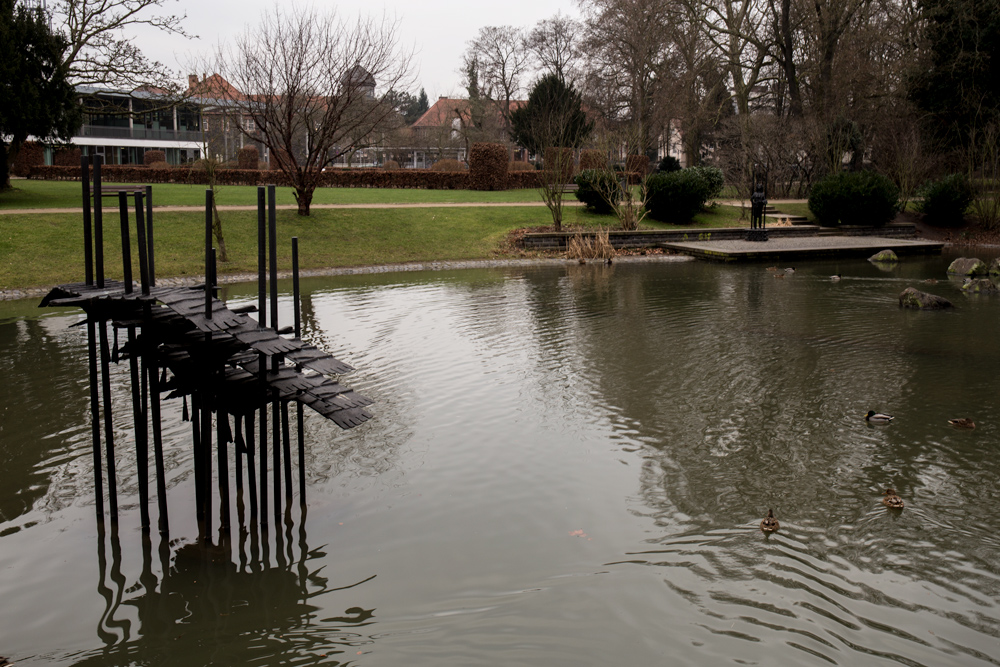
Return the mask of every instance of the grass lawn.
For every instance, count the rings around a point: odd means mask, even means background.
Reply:
[[[378,209],[315,209],[310,217],[300,217],[292,210],[278,211],[279,269],[290,269],[290,237],[300,238],[300,266],[304,269],[422,261],[436,261],[487,258],[493,256],[506,234],[513,229],[551,225],[551,217],[546,207]],[[82,227],[80,214],[34,213],[0,215],[0,289],[15,289],[81,281],[83,277]],[[159,212],[154,216],[157,272],[160,278],[203,274],[203,215],[197,212]],[[256,211],[224,211],[221,216],[230,261],[220,265],[219,274],[256,272]],[[121,278],[120,237],[116,215],[105,215],[105,276]],[[697,216],[689,228],[700,229],[741,225],[738,208],[719,206]],[[573,226],[616,228],[617,221],[613,216],[592,214],[578,206],[564,208],[564,225]],[[676,228],[647,219],[644,228]],[[425,193],[429,191],[392,191]]]
[[[318,188],[314,195],[313,204],[440,203],[490,203],[533,202],[542,201],[539,192],[534,189],[522,189],[492,192],[461,190],[396,189],[380,188]],[[73,208],[81,207],[82,187],[81,182],[61,181],[14,180],[12,190],[0,192],[0,209]],[[206,185],[153,184],[154,206],[204,205]],[[256,186],[217,186],[216,195],[219,205],[256,205]],[[279,186],[276,191],[278,205],[295,205],[293,189]],[[105,207],[117,206],[111,199],[105,199]]]

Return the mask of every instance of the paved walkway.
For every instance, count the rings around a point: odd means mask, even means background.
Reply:
[[[818,236],[775,237],[765,242],[753,242],[742,240],[726,240],[672,243],[664,244],[664,248],[699,258],[720,261],[761,261],[840,257],[857,257],[870,256],[884,249],[892,249],[897,255],[934,254],[940,253],[944,244],[940,242],[873,236],[855,236],[832,235]]]

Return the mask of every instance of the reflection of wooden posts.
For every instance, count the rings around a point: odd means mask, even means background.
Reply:
[[[102,394],[104,399],[104,422],[109,503],[112,524],[117,524],[118,518],[117,489],[116,481],[111,392],[109,364],[110,364],[110,355],[108,345],[107,327],[106,320],[102,318],[98,321],[99,328]]]
[[[294,337],[301,340],[301,296],[299,274],[299,258],[298,237],[292,237],[293,300],[294,320]],[[296,407],[297,431],[297,442],[299,469],[299,485],[300,507],[305,508],[306,504],[305,481],[304,432],[304,420],[303,407],[301,403],[297,403]]]

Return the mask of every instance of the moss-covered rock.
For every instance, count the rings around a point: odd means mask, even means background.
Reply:
[[[948,275],[968,276],[970,277],[982,275],[987,275],[988,271],[986,264],[977,258],[958,258],[952,262],[947,271]]]
[[[898,262],[899,260],[895,252],[890,249],[885,249],[868,258],[870,262]]]
[[[915,288],[909,287],[899,295],[899,303],[900,307],[922,309],[943,309],[952,308],[953,304],[945,298],[917,290]]]
[[[961,289],[968,293],[993,294],[1000,293],[1000,289],[988,278],[969,279],[962,285]]]
[[[996,257],[990,264],[988,272],[990,276],[1000,276],[1000,257]]]

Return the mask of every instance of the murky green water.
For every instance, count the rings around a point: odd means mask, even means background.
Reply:
[[[133,457],[123,452],[119,467],[123,513],[119,533],[98,534],[93,507],[85,338],[75,312],[31,319],[0,316],[0,653],[23,665],[349,664],[357,666],[835,664],[975,665],[1000,663],[1000,428],[998,404],[1000,297],[966,297],[944,277],[949,257],[907,262],[887,273],[860,261],[817,263],[779,280],[759,267],[680,263],[381,275],[306,282],[306,336],[358,368],[348,383],[375,400],[376,419],[348,433],[313,417],[308,419],[309,511],[261,540],[255,530],[235,540],[231,550],[196,547],[189,432],[177,400],[166,403],[171,543],[144,542],[140,533]],[[909,284],[946,296],[959,306],[954,312],[924,313],[898,310],[895,297]],[[130,442],[127,364],[115,369],[117,441]],[[908,506],[897,516],[879,503],[884,487],[894,485]],[[897,415],[888,427],[867,426],[861,417],[870,408]],[[766,538],[756,525],[774,507],[782,531]],[[954,430],[948,418],[974,417],[974,431]],[[229,298],[252,299],[237,288]]]

